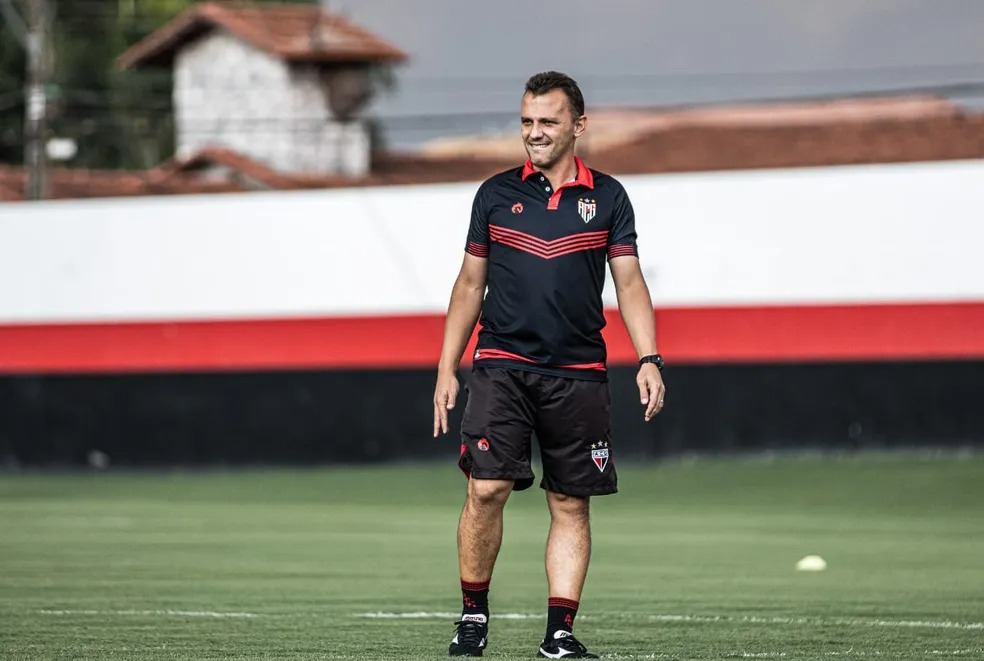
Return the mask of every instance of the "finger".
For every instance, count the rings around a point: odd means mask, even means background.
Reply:
[[[441,417],[442,413],[445,409],[446,392],[442,391],[438,391],[435,395],[434,402],[434,437],[436,438],[442,428],[442,421]]]
[[[649,393],[649,389],[648,384],[645,379],[641,379],[637,382],[640,392],[640,400],[641,404],[646,405],[650,402]]]
[[[448,432],[448,414],[447,412],[450,407],[448,393],[444,392],[442,398],[444,405],[439,407],[441,429],[443,434]]]
[[[448,396],[446,407],[447,410],[452,410],[455,406],[456,402],[457,390],[452,389]]]
[[[656,386],[647,381],[647,387],[651,394],[646,408],[645,417],[646,421],[650,420],[655,414],[658,409],[658,405],[660,404],[660,395]]]
[[[656,393],[655,398],[657,402],[655,412],[654,410],[654,415],[660,413],[664,407],[665,395],[665,387],[659,386]]]

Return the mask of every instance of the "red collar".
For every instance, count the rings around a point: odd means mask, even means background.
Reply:
[[[584,164],[580,158],[575,157],[577,169],[577,175],[574,181],[563,184],[563,187],[577,185],[581,185],[593,190],[593,176],[590,170]],[[522,175],[522,179],[525,180],[537,172],[530,160],[527,160],[523,166]]]

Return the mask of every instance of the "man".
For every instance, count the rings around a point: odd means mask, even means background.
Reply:
[[[536,431],[544,473],[542,481],[551,518],[545,560],[549,592],[546,630],[538,655],[549,658],[596,658],[572,634],[590,556],[589,497],[617,492],[610,424],[602,295],[607,260],[616,289],[621,316],[640,359],[637,382],[647,422],[663,408],[662,359],[657,354],[651,298],[638,261],[633,209],[623,187],[609,175],[588,169],[575,154],[575,142],[587,128],[582,94],[574,79],[553,71],[530,77],[521,104],[522,137],[529,159],[524,166],[498,174],[483,183],[475,196],[464,260],[451,294],[434,398],[434,436],[448,431],[448,410],[454,408],[459,388],[456,373],[463,352],[481,313],[481,326],[462,424],[460,467],[470,478],[457,533],[463,611],[448,653],[453,656],[481,656],[487,644],[489,586],[502,537],[503,507],[511,492],[531,487],[531,434]]]

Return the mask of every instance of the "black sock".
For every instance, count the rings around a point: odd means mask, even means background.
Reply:
[[[462,615],[484,615],[487,621],[489,613],[488,598],[490,581],[486,581],[478,583],[468,582],[461,580],[461,585],[463,606]]]
[[[562,598],[550,597],[548,600],[548,609],[546,639],[551,641],[557,631],[562,630],[569,632],[573,631],[574,620],[576,616],[579,605],[578,601]]]

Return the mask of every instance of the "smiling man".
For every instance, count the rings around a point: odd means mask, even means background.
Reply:
[[[537,654],[550,658],[596,658],[572,634],[590,558],[589,497],[616,493],[615,444],[611,436],[602,297],[606,260],[614,281],[621,316],[640,359],[637,381],[644,418],[648,421],[663,408],[662,358],[657,353],[651,297],[639,265],[633,208],[623,187],[613,177],[587,168],[575,154],[575,142],[587,129],[583,97],[576,82],[562,73],[545,72],[528,79],[521,105],[522,138],[529,158],[523,166],[498,174],[483,183],[475,196],[463,263],[451,294],[434,397],[434,436],[448,432],[448,410],[454,407],[459,389],[456,373],[466,344],[481,316],[481,327],[462,425],[459,467],[468,475],[467,494],[458,529],[458,552],[463,608],[448,654],[455,656],[481,656],[488,643],[490,581],[502,540],[503,508],[511,492],[528,489],[533,483],[531,437],[536,432],[543,469],[541,483],[551,517],[545,559],[548,587],[547,628]]]

